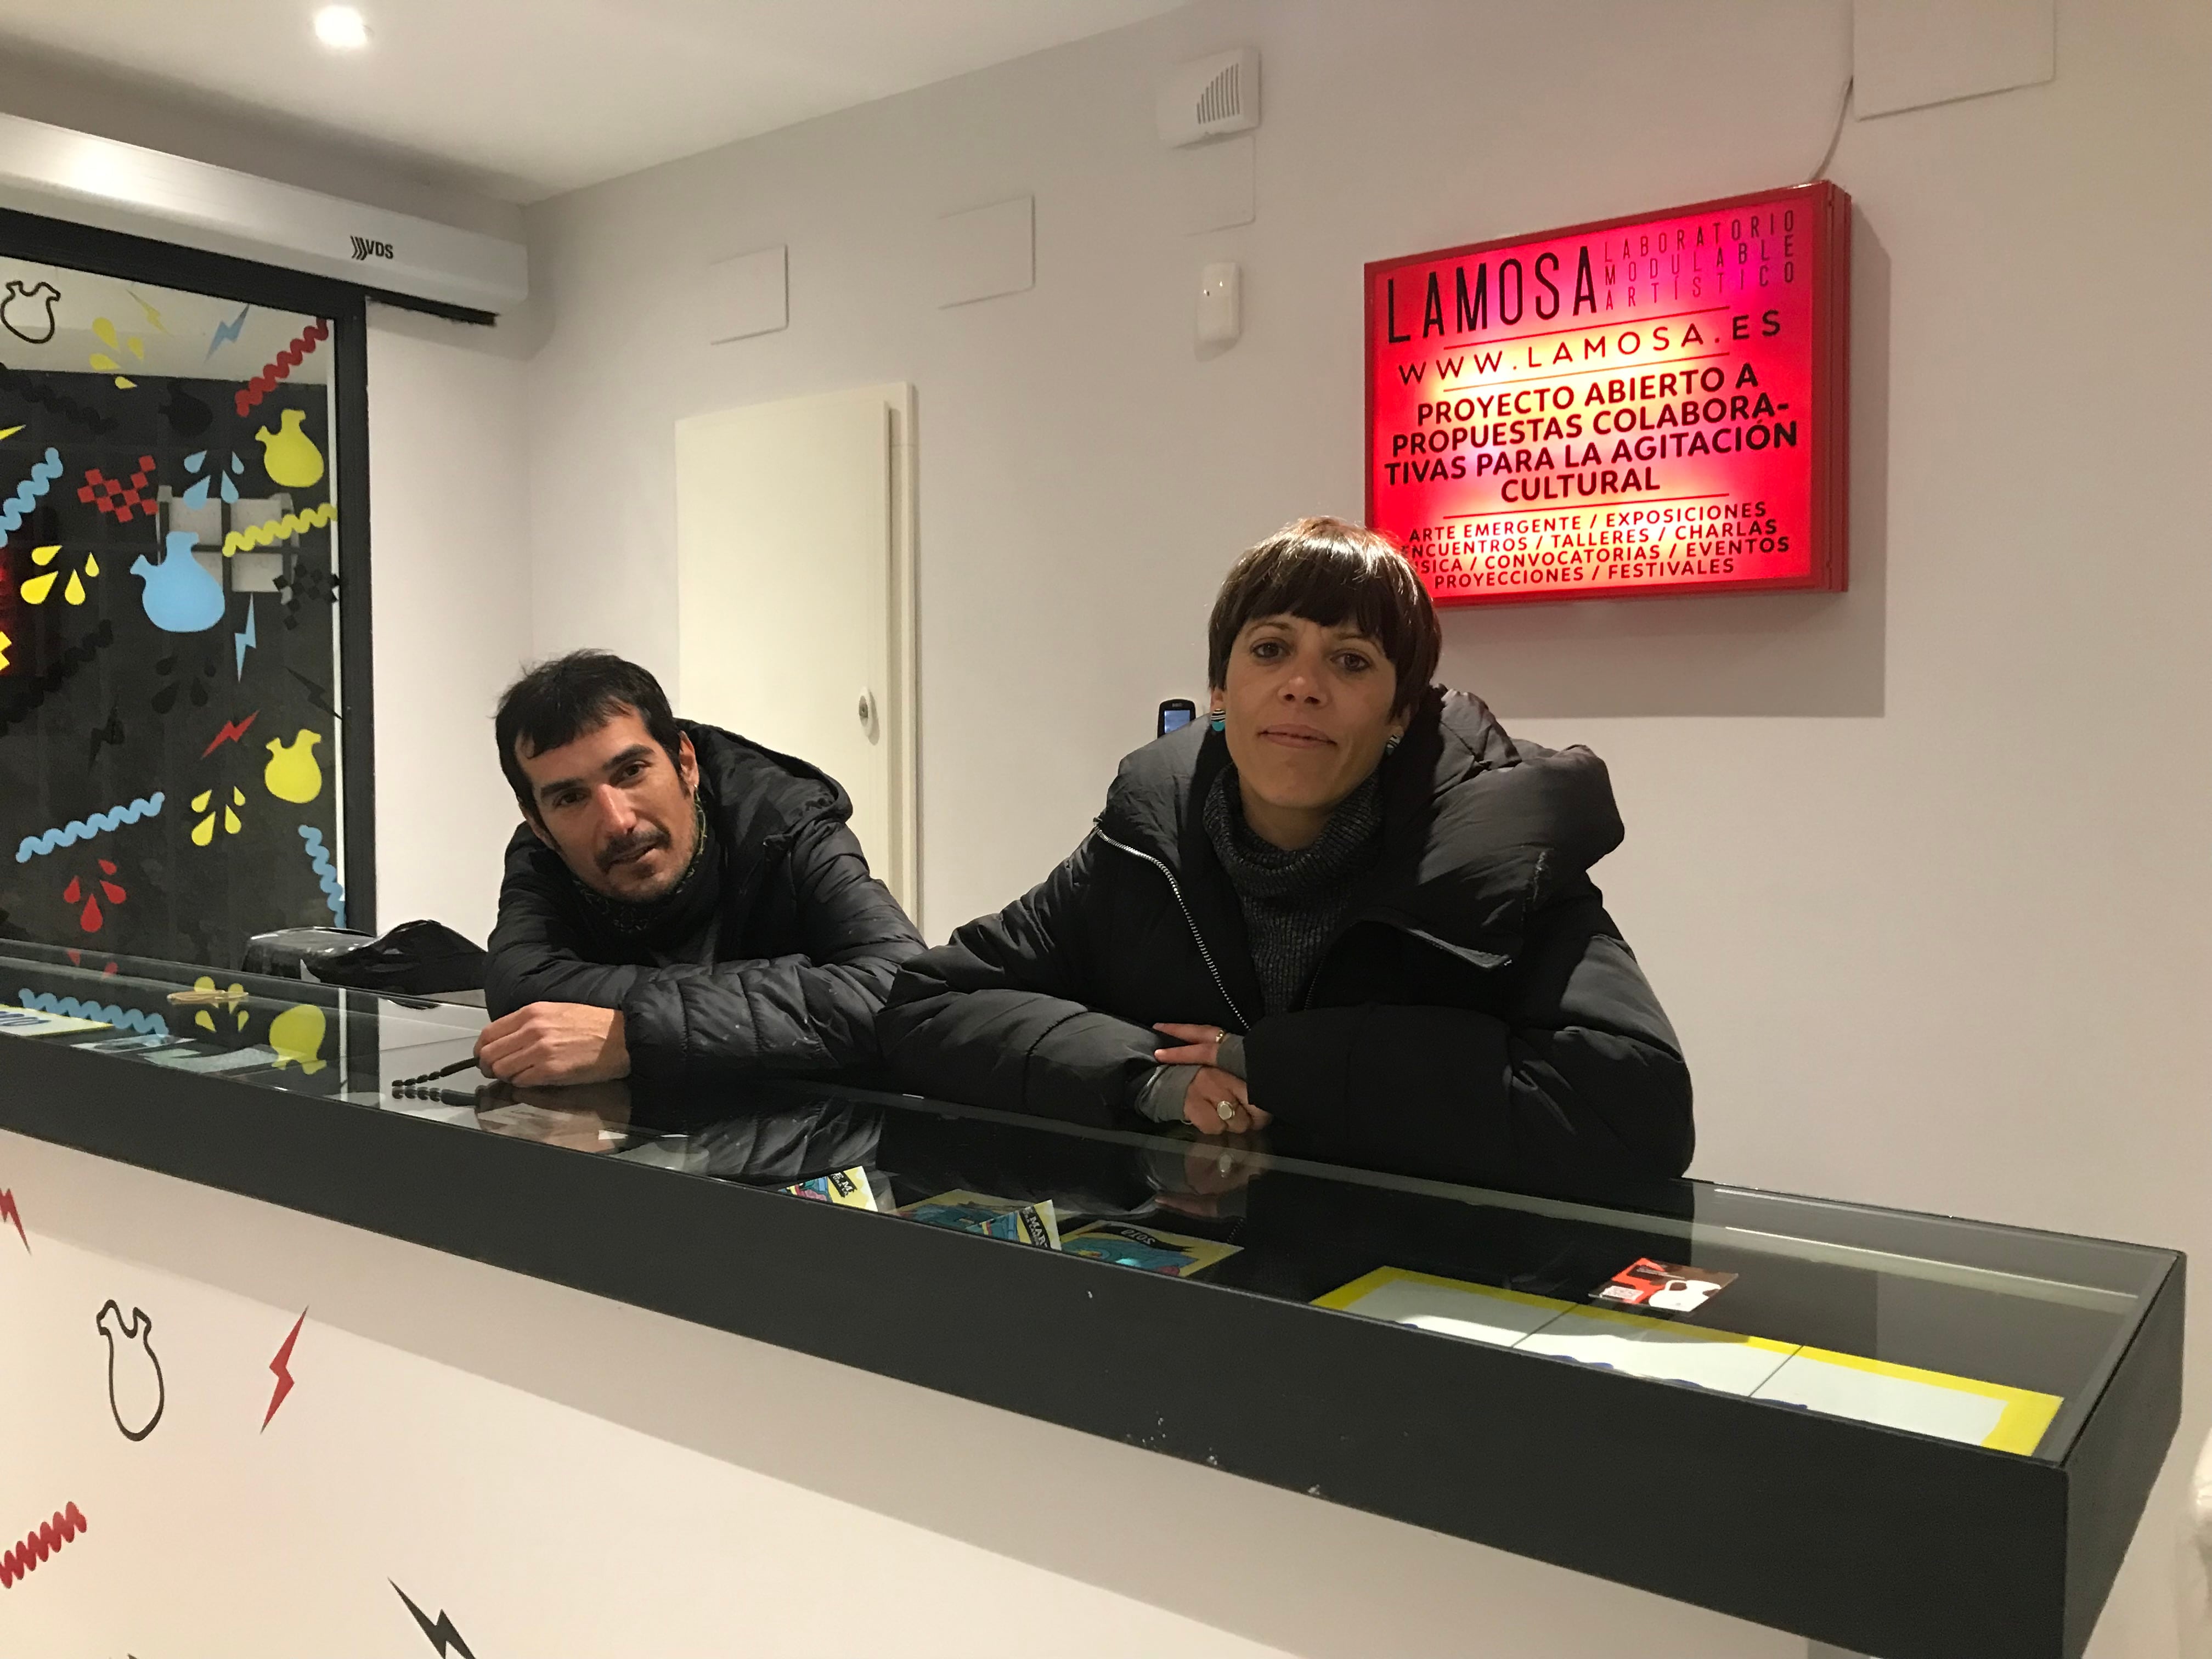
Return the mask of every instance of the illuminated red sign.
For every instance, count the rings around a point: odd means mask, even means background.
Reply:
[[[1850,198],[1825,182],[1540,234],[1370,264],[1366,267],[1368,522],[1400,538],[1438,605],[1714,591],[1844,588],[1846,576],[1845,492]]]

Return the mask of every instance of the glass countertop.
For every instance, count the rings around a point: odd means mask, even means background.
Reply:
[[[1259,1138],[1207,1138],[1131,1119],[1127,1128],[1083,1127],[902,1095],[880,1079],[748,1081],[661,1090],[629,1084],[519,1090],[482,1077],[468,1063],[484,1012],[452,1002],[13,943],[0,945],[0,1035],[96,1052],[105,1058],[656,1167],[676,1177],[738,1182],[872,1217],[861,1224],[953,1227],[1030,1248],[1408,1327],[1437,1341],[1469,1342],[2034,1458],[2063,1462],[2175,1257],[2165,1250],[1690,1181],[1584,1198],[1514,1193],[1283,1158]]]

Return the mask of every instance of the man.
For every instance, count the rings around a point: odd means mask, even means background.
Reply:
[[[476,1047],[481,1068],[516,1085],[598,1083],[634,1074],[647,1081],[831,1071],[875,1060],[874,1019],[898,966],[924,948],[914,925],[870,870],[848,823],[852,803],[838,784],[814,768],[715,727],[675,720],[660,685],[647,671],[607,653],[586,650],[536,667],[504,693],[495,721],[501,764],[526,819],[509,845],[486,984],[491,1022]]]

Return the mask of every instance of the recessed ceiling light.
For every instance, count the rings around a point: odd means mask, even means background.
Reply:
[[[368,31],[361,13],[350,5],[330,5],[318,10],[313,20],[316,36],[326,46],[337,50],[360,49],[367,44]]]

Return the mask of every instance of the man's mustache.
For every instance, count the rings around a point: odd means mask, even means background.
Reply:
[[[596,856],[598,866],[603,872],[611,870],[616,865],[671,845],[672,838],[666,830],[657,827],[650,827],[637,830],[600,848]]]

